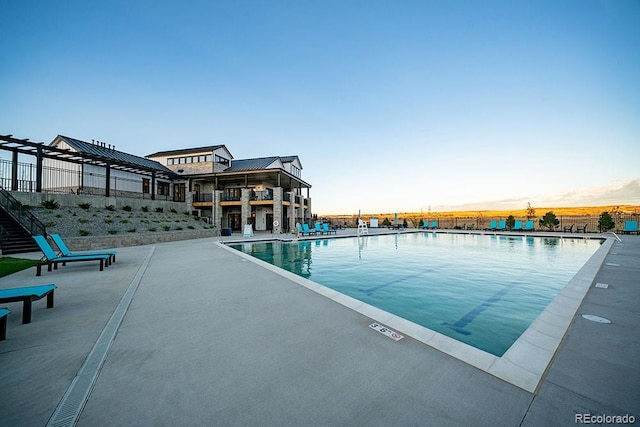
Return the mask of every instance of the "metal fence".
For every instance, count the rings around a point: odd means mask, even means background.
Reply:
[[[48,166],[43,166],[42,173],[42,191],[49,193],[87,195],[105,195],[106,189],[106,174],[82,172],[81,168],[73,169],[67,169]],[[112,175],[110,179],[110,196],[144,199],[151,199],[151,192],[143,192],[142,180],[120,177]],[[17,162],[17,191],[26,192],[36,192],[36,165],[29,163]],[[12,162],[5,159],[0,159],[0,186],[7,189],[12,189]],[[155,199],[168,201],[173,199],[167,190],[167,194],[160,194],[156,192]]]

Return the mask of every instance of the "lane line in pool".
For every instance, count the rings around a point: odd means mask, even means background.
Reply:
[[[453,324],[445,322],[441,324],[455,331],[464,335],[469,335],[472,333],[464,329],[469,323],[473,322],[477,316],[497,302],[501,300],[503,296],[516,286],[516,283],[506,286],[501,290],[490,297],[474,308]]]

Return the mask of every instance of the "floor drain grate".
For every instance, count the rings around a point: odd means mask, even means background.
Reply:
[[[156,246],[153,246],[126,291],[115,310],[71,384],[48,422],[46,427],[60,427],[75,426],[98,376],[109,349],[124,317],[153,254]]]

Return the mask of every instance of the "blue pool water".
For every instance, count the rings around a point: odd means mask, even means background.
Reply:
[[[543,238],[522,236],[429,233],[425,232],[335,239],[322,239],[289,243],[277,242],[243,243],[230,246],[276,266],[487,352],[500,356],[512,345],[600,246],[600,240]]]

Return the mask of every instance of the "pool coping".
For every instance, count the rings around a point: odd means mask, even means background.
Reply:
[[[496,356],[380,309],[268,263],[243,252],[230,248],[226,244],[249,243],[256,243],[256,240],[225,242],[217,242],[217,245],[323,296],[403,334],[531,393],[535,393],[543,378],[597,273],[616,239],[612,236],[594,235],[585,238],[603,240],[605,241],[570,280],[554,299],[501,357]],[[564,236],[559,238],[577,238]]]

